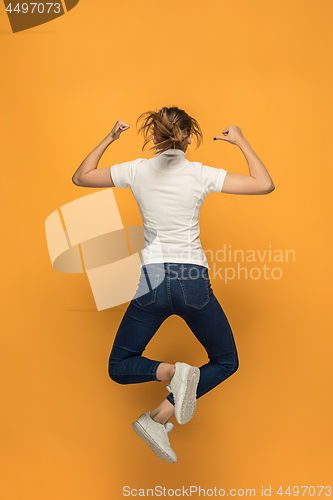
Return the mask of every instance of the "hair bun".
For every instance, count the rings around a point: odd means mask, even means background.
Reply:
[[[171,144],[176,144],[182,147],[187,137],[191,134],[195,136],[197,143],[197,147],[199,146],[203,137],[201,129],[197,121],[183,110],[176,107],[165,107],[158,110],[145,112],[138,118],[137,122],[143,118],[143,123],[139,130],[143,132],[145,142],[142,149],[144,151],[145,146],[151,141],[154,135],[155,141],[155,146],[148,148],[160,152],[169,149]]]

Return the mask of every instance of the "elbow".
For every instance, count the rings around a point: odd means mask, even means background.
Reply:
[[[272,181],[271,183],[268,183],[270,184],[264,186],[262,190],[261,194],[268,194],[274,191],[275,189],[275,187]]]
[[[81,186],[81,185],[79,181],[75,176],[75,174],[72,178],[73,185],[74,184],[77,186]]]

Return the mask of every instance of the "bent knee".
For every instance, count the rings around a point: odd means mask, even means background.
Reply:
[[[117,363],[113,363],[110,361],[109,360],[108,371],[109,376],[114,382],[118,383],[122,383],[120,380],[120,379],[117,374],[116,369]]]
[[[212,360],[217,366],[220,369],[221,375],[222,380],[231,375],[235,372],[236,372],[239,367],[239,360],[238,356],[237,351],[232,352],[234,353],[229,353],[228,357],[224,356],[220,356],[219,358]]]
[[[115,382],[122,385],[126,385],[132,383],[132,377],[121,370],[121,363],[117,361],[115,362],[109,362],[108,371],[109,377]]]
[[[233,368],[231,374],[237,371],[239,367],[239,359],[237,353],[235,356],[235,360]]]

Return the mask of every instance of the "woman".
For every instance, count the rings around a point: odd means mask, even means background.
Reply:
[[[236,346],[229,323],[211,287],[208,271],[209,267],[199,239],[199,218],[200,208],[206,195],[212,192],[219,192],[235,194],[267,194],[274,190],[274,185],[266,168],[243,136],[241,129],[234,125],[225,128],[221,135],[213,138],[235,144],[241,149],[248,163],[249,175],[228,173],[223,169],[211,167],[187,160],[185,154],[194,134],[199,147],[202,137],[202,132],[197,121],[178,107],[165,107],[159,110],[143,113],[136,121],[145,118],[141,127],[145,140],[142,150],[153,139],[156,156],[150,159],[141,158],[97,170],[98,161],[106,148],[131,126],[119,119],[111,132],[88,156],[74,174],[73,181],[77,186],[92,187],[130,187],[139,206],[143,221],[145,240],[140,269],[141,273],[138,288],[125,313],[117,332],[109,359],[109,376],[121,385],[151,381],[167,381],[170,394],[154,410],[145,412],[132,424],[133,428],[160,458],[172,463],[178,460],[170,445],[168,436],[174,425],[168,421],[174,414],[178,423],[185,424],[192,418],[196,407],[196,400],[219,384],[235,372],[239,366]],[[173,364],[146,358],[142,354],[146,346],[163,322],[173,313],[183,318],[208,354],[209,362],[199,368],[180,362]]]

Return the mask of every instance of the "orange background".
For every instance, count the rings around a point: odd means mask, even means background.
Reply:
[[[226,2],[129,0],[120,2],[82,0],[72,11],[50,23],[12,35],[4,8],[0,9],[1,77],[2,276],[1,423],[1,500],[101,500],[122,498],[122,488],[201,486],[205,488],[257,488],[272,486],[272,498],[279,487],[332,485],[332,369],[331,275],[332,97],[332,2],[245,0]],[[150,157],[152,153],[140,151],[144,140],[136,132],[135,121],[142,112],[171,104],[184,109],[198,120],[204,133],[204,143],[197,151],[192,143],[186,158],[236,173],[248,173],[246,161],[238,147],[212,139],[230,124],[238,125],[271,174],[277,190],[267,196],[208,195],[201,211],[201,239],[204,250],[218,251],[225,244],[235,249],[295,249],[296,262],[278,263],[284,273],[280,280],[212,280],[212,287],[231,323],[239,354],[240,370],[199,401],[195,418],[185,426],[176,425],[169,439],[178,457],[176,465],[161,461],[135,434],[130,425],[141,413],[154,408],[168,394],[162,383],[119,386],[108,378],[107,363],[114,336],[127,304],[97,313],[86,275],[64,274],[52,270],[43,226],[49,214],[68,202],[99,190],[76,187],[70,179],[83,159],[107,135],[119,117],[132,127],[107,149],[98,166],[104,167],[141,157]],[[162,326],[145,352],[152,358],[201,364],[207,362],[205,353],[180,317],[172,316]],[[124,225],[142,224],[139,211],[130,190],[114,190]]]

